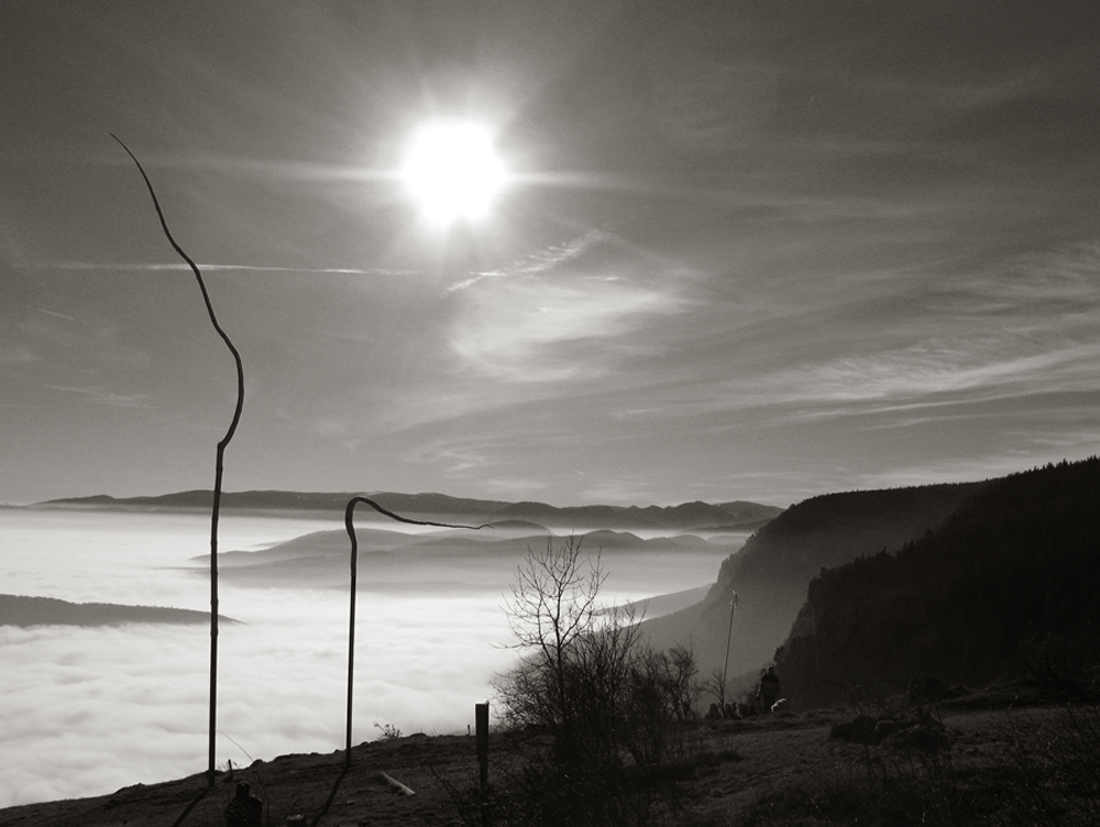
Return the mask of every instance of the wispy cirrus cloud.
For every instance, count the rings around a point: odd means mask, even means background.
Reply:
[[[51,386],[47,389],[71,395],[93,404],[121,408],[154,407],[146,403],[150,397],[147,393],[125,394],[111,391],[103,387],[77,387]]]
[[[990,399],[1006,400],[1022,394],[1098,389],[1095,366],[1100,360],[1100,343],[1026,354],[1008,355],[1000,353],[992,342],[979,349],[964,343],[939,342],[921,344],[881,353],[854,354],[765,373],[754,373],[688,385],[671,383],[647,388],[645,399],[622,405],[613,415],[619,420],[636,422],[663,419],[678,419],[769,408],[771,421],[801,422],[859,415],[900,413]]]
[[[491,465],[492,461],[485,449],[484,441],[456,440],[437,440],[419,445],[403,454],[403,459],[418,464],[428,464],[438,467],[449,476],[463,476],[476,471],[480,472]]]
[[[467,364],[483,374],[523,382],[556,381],[577,377],[592,378],[608,371],[613,349],[599,347],[638,328],[647,316],[676,312],[679,303],[674,296],[615,277],[588,276],[550,281],[535,279],[511,280],[472,298],[465,309],[464,319],[451,330],[451,348]]]
[[[39,357],[32,348],[24,343],[11,342],[11,343],[0,344],[0,364],[18,365],[30,363],[36,361]]]
[[[921,345],[895,352],[840,359],[783,372],[765,381],[760,395],[771,403],[801,402],[823,404],[918,399],[936,395],[965,391],[1016,390],[1023,393],[1093,387],[1096,383],[1095,366],[1100,360],[1100,343],[1018,355],[1002,354],[991,348],[979,348],[945,344]]]
[[[484,279],[543,273],[579,258],[598,243],[610,239],[609,234],[598,229],[593,229],[569,241],[542,249],[505,268],[491,272],[477,273],[468,278],[449,287],[447,292],[451,293],[464,290]]]
[[[682,313],[692,304],[675,277],[660,278],[652,263],[632,255],[622,256],[619,243],[605,231],[592,230],[564,244],[546,248],[498,274],[470,279],[451,289],[458,293],[459,313],[450,330],[450,348],[466,366],[484,375],[521,383],[565,381],[577,378],[593,378],[609,372],[626,352],[647,347],[640,339],[631,337],[654,318]]]
[[[134,368],[145,366],[149,363],[149,355],[145,349],[132,343],[116,321],[102,318],[90,320],[78,319],[66,314],[31,307],[36,315],[25,315],[22,320],[12,325],[6,336],[8,342],[0,342],[4,355],[3,360],[9,364],[43,363],[52,371],[96,370],[109,367]]]
[[[1074,328],[1087,324],[1089,333],[1096,330],[1092,323],[1100,319],[1100,241],[1089,240],[1051,250],[1028,253],[1003,259],[965,277],[940,282],[927,294],[931,308],[939,312],[953,315],[966,314],[996,319],[1002,324],[1013,317],[1018,318],[1017,329],[1022,326],[1030,328],[1053,327],[1064,331],[1067,324]]]
[[[1025,255],[1003,258],[973,271],[931,274],[917,269],[854,282],[849,289],[836,289],[816,304],[800,308],[801,292],[760,294],[768,315],[759,311],[741,321],[755,346],[749,351],[736,346],[730,330],[723,339],[720,326],[738,318],[738,299],[714,299],[723,309],[709,321],[695,313],[690,336],[704,342],[708,323],[727,345],[722,353],[694,349],[690,370],[653,370],[643,395],[622,398],[612,406],[610,415],[622,422],[685,421],[701,417],[712,424],[754,409],[774,424],[875,417],[876,428],[941,416],[945,406],[969,406],[965,415],[994,416],[986,402],[1003,407],[1028,396],[1100,392],[1100,245],[1088,242]]]

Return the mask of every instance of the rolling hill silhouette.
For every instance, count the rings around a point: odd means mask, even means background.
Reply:
[[[200,624],[209,622],[210,612],[163,607],[140,606],[102,603],[75,603],[53,598],[23,596],[1,594],[0,599],[0,625],[26,627],[43,625],[96,626],[115,626],[128,623]],[[220,620],[227,623],[238,623],[233,619],[219,615]]]
[[[414,534],[371,528],[356,528],[360,548],[358,560],[359,588],[366,591],[408,590],[458,593],[471,590],[506,591],[528,550],[561,541],[544,528],[524,521],[488,530],[472,531],[451,530]],[[243,587],[312,587],[347,588],[350,543],[345,531],[334,529],[307,534],[257,551],[230,551],[220,553],[220,578]],[[691,534],[643,538],[629,532],[601,530],[576,535],[587,557],[599,555],[606,570],[661,564],[674,565],[677,554],[721,553],[733,545],[722,538],[707,540]],[[697,590],[662,597],[647,603],[646,612],[652,616],[688,605],[699,598]],[[193,557],[195,575],[204,577],[209,554]],[[700,570],[698,581],[703,589],[711,573]]]

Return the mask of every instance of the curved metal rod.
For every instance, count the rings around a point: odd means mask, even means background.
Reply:
[[[133,160],[144,180],[151,197],[163,231],[173,248],[190,267],[196,278],[212,325],[231,353],[235,362],[237,377],[237,398],[234,413],[228,429],[221,441],[217,445],[212,509],[210,546],[211,550],[211,627],[208,768],[209,785],[213,786],[215,778],[215,744],[217,697],[218,618],[219,607],[218,592],[218,533],[224,464],[224,452],[235,433],[241,418],[245,393],[243,365],[240,353],[219,323],[203,278],[199,268],[175,240],[171,233],[151,182],[140,162],[123,141],[111,132],[111,137],[115,139]]]
[[[358,543],[354,526],[354,511],[356,504],[361,503],[368,505],[376,511],[396,521],[417,525],[476,530],[483,528],[491,528],[492,524],[484,524],[476,526],[448,524],[436,522],[415,520],[403,517],[386,509],[367,497],[355,496],[347,503],[345,514],[345,527],[351,543],[350,572],[349,637],[347,680],[346,733],[345,744],[345,769],[350,766],[351,755],[355,638]]]

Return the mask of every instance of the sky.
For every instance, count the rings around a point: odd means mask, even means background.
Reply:
[[[165,239],[139,172],[112,134],[130,147],[150,176],[175,239],[200,266],[220,322],[242,354],[247,387],[242,423],[226,453],[225,490],[398,491],[569,504],[751,500],[784,506],[823,492],[985,478],[1100,452],[1100,11],[1093,1],[980,3],[727,0],[719,2],[172,2],[4,3],[0,33],[0,381],[0,503],[74,496],[156,494],[212,486],[215,445],[228,427],[237,388],[232,359],[209,323],[195,277]],[[466,119],[490,129],[506,182],[485,216],[445,225],[429,220],[398,174],[413,133],[436,118]]]

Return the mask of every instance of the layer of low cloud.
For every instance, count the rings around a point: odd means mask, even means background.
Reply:
[[[206,770],[209,636],[206,626],[129,624],[117,627],[0,626],[5,668],[0,676],[0,727],[5,733],[0,769],[0,806],[68,797],[105,794],[131,784],[172,779]],[[429,584],[419,567],[402,576],[389,566],[386,585],[369,581],[370,562],[363,559],[358,606],[354,742],[380,737],[374,724],[391,725],[405,732],[456,733],[473,722],[473,705],[491,696],[490,679],[514,662],[503,599],[516,562],[463,557],[453,565],[433,565]],[[231,575],[232,554],[224,563],[220,599],[221,612],[244,622],[220,628],[217,762],[243,764],[292,752],[335,752],[344,746],[348,598],[347,589],[261,585]],[[0,514],[5,529],[0,540],[0,574],[6,590],[82,602],[93,601],[202,609],[208,599],[207,578],[200,560],[208,539],[208,520],[201,516],[8,511]],[[729,547],[718,546],[637,561],[605,555],[607,600],[621,601],[712,582]],[[224,520],[222,550],[252,550],[320,528],[331,531],[324,543],[341,544],[339,522],[232,518]]]

